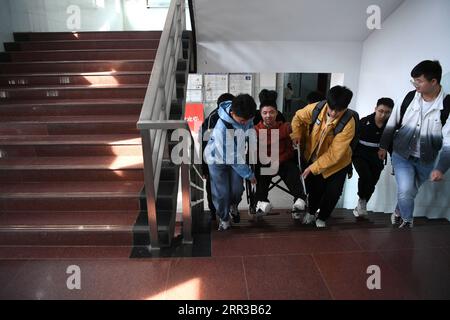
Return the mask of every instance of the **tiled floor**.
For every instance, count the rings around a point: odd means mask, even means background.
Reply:
[[[377,214],[371,215],[368,220],[355,220],[350,212],[341,210],[335,213],[326,230],[317,230],[313,227],[294,224],[286,212],[266,217],[264,222],[254,223],[243,217],[242,222],[226,232],[215,231],[215,226],[211,226],[211,257],[129,259],[130,249],[125,247],[67,248],[0,247],[0,299],[188,299],[247,300],[270,299],[297,300],[322,299],[450,299],[450,223],[442,220],[417,219],[415,228],[411,230],[397,230],[390,227],[388,215]],[[72,275],[65,273],[70,265],[79,266],[81,271],[81,290],[67,290],[67,280]],[[381,289],[368,290],[368,284],[378,283]],[[379,279],[373,272],[369,267],[379,267]]]

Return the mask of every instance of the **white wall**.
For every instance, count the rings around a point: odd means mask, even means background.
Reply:
[[[0,6],[2,9],[0,12],[0,52],[4,51],[3,43],[13,41],[12,30],[11,24],[10,13],[9,0],[0,0]]]
[[[12,30],[16,32],[51,32],[74,31],[111,31],[134,30],[162,30],[167,16],[168,8],[146,8],[146,0],[0,0],[4,3],[8,3],[11,10]],[[81,11],[81,24],[80,28],[73,29],[67,27],[67,21],[72,14],[67,12],[70,5],[75,5],[79,7]],[[3,31],[3,18],[0,26]],[[2,11],[2,15],[9,11]]]
[[[120,0],[37,0],[10,0],[11,11],[12,15],[12,24],[14,32],[44,32],[75,31],[94,31],[98,30],[107,31],[123,30],[123,26],[122,5]],[[75,5],[79,7],[81,11],[80,17],[81,21],[80,28],[73,29],[68,27],[67,21],[72,14],[66,12],[70,5]]]
[[[445,74],[450,71],[450,0],[407,0],[383,23],[382,29],[371,34],[364,43],[362,56],[361,71],[357,101],[357,109],[362,117],[372,112],[377,100],[383,96],[391,97],[399,105],[407,92],[414,89],[409,83],[411,70],[420,61],[428,59],[436,59],[440,60]],[[432,185],[429,181],[422,188],[416,200],[416,208],[415,215],[422,216],[450,218],[450,200],[448,196],[450,189],[450,174],[446,174],[446,182]],[[391,169],[389,165],[383,173],[373,198],[369,203],[368,208],[375,211],[392,212],[396,203],[396,184],[394,178],[390,175]],[[357,181],[355,177],[346,186],[344,200],[344,207],[353,209],[356,204]]]
[[[262,41],[238,41],[234,42],[198,42],[198,67],[199,73],[226,73],[230,72],[269,73],[345,73],[345,85],[356,92],[358,85],[362,47],[362,43],[356,42],[284,42]]]

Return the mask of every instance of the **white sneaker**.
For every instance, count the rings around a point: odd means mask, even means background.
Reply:
[[[305,224],[310,224],[316,221],[316,217],[315,216],[310,214],[311,213],[306,213],[306,214],[303,219],[302,223]]]
[[[391,224],[393,225],[397,225],[401,224],[402,220],[401,222],[401,216],[395,212],[391,214]]]
[[[219,226],[218,230],[220,231],[224,231],[230,228],[231,226],[231,222],[230,220],[226,221],[221,220],[220,219]]]
[[[326,226],[326,222],[322,220],[318,219],[316,221],[316,227],[319,228],[325,228]]]
[[[269,214],[272,208],[272,206],[270,202],[258,201],[256,208],[256,215],[259,217],[264,216]]]
[[[358,204],[357,206],[353,211],[354,216],[357,217],[367,216],[368,215],[367,208],[367,201],[362,199],[360,199],[358,200]]]
[[[306,209],[306,203],[303,199],[299,198],[300,199],[297,199],[292,208],[291,213],[293,219],[296,220],[301,220]]]
[[[300,199],[297,199],[292,208],[292,211],[304,211],[306,208],[306,203],[303,199],[299,198]]]

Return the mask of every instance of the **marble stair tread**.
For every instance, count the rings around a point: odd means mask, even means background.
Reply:
[[[143,169],[143,158],[138,156],[119,156],[105,157],[99,156],[93,157],[85,156],[79,157],[42,157],[4,158],[0,159],[0,170],[65,170],[70,169],[75,170],[118,170]]]

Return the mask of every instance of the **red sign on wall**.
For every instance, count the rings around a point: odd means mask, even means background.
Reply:
[[[191,131],[194,133],[198,133],[204,120],[204,105],[200,103],[187,103],[186,106],[185,119],[188,123]]]

